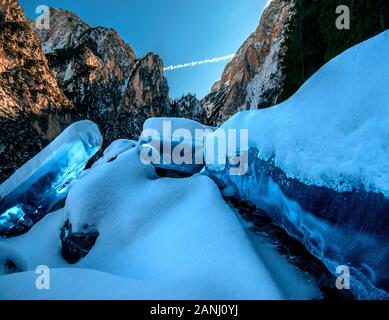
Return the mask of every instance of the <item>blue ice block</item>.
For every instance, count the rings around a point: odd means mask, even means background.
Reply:
[[[192,175],[201,171],[204,166],[204,138],[207,133],[213,131],[215,128],[203,125],[193,120],[178,118],[149,118],[145,123],[143,127],[143,131],[140,137],[140,153],[142,161],[147,164],[151,163],[155,167],[160,169],[176,171],[185,174]]]
[[[83,170],[89,159],[101,148],[103,138],[96,124],[88,120],[84,120],[75,123],[66,128],[61,134],[44,149],[15,172],[10,178],[0,185],[0,237],[7,237],[19,235],[29,230],[33,224],[46,215],[55,204],[66,197],[68,191],[67,186],[72,180],[76,179]]]
[[[303,183],[299,180],[288,177],[284,171],[275,165],[272,157],[267,160],[260,159],[258,149],[251,147],[248,151],[248,172],[243,175],[229,175],[230,164],[222,165],[207,165],[202,172],[212,178],[224,192],[226,196],[234,198],[264,211],[271,218],[272,222],[282,228],[291,236],[304,244],[308,251],[320,260],[335,277],[339,277],[343,273],[338,271],[338,267],[349,269],[350,279],[350,288],[355,297],[361,299],[389,299],[389,199],[380,194],[366,191],[357,186],[352,191],[340,192],[326,187]]]

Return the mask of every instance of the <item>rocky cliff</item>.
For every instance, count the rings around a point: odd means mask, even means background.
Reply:
[[[38,28],[34,20],[26,21],[24,13],[17,0],[0,0],[0,135],[0,183],[25,162],[37,153],[72,122],[81,119],[90,119],[97,123],[103,134],[105,145],[119,138],[137,138],[142,129],[143,122],[149,117],[166,116],[187,117],[202,121],[204,118],[200,102],[190,95],[174,101],[168,97],[169,90],[167,81],[163,73],[163,62],[158,55],[151,53],[138,59],[131,47],[123,41],[115,30],[102,27],[91,27],[75,14],[62,9],[49,9],[49,29]]]
[[[115,30],[102,27],[91,27],[85,23],[75,14],[62,9],[50,9],[50,28],[40,30],[35,28],[35,23],[31,22],[42,42],[49,64],[66,96],[76,105],[82,116],[90,119],[98,124],[103,133],[106,145],[117,138],[136,138],[140,133],[144,119],[151,116],[162,116],[167,115],[170,109],[167,82],[163,74],[163,61],[156,55],[151,53],[142,58],[137,59],[131,47],[123,41]]]
[[[16,0],[0,0],[0,183],[17,168],[39,151],[60,132],[68,124],[74,120],[75,111],[72,104],[57,85],[57,81],[49,68],[44,54],[41,49],[40,40],[25,22],[24,13]]]
[[[202,104],[206,112],[207,122],[214,125],[219,125],[238,111],[244,110],[270,107],[287,99],[315,72],[329,60],[354,45],[375,35],[389,27],[389,2],[382,0],[373,1],[367,0],[273,0],[264,11],[257,29],[249,37],[238,50],[234,58],[226,67],[220,80],[213,87],[210,94],[203,99]],[[336,11],[337,5],[348,5],[350,9],[351,25],[351,30],[337,30],[335,23],[337,16]]]
[[[30,24],[39,35],[51,69],[54,73],[60,86],[66,95],[77,107],[82,116],[90,119],[98,124],[103,133],[106,145],[119,138],[137,138],[141,132],[144,121],[149,117],[168,116],[187,117],[202,121],[204,118],[199,100],[195,103],[191,96],[174,101],[169,98],[169,89],[167,81],[163,73],[163,61],[159,56],[153,53],[148,53],[145,57],[137,58],[131,47],[123,41],[115,30],[102,27],[92,27],[85,23],[75,14],[63,9],[56,9],[50,8],[50,28],[46,30],[40,30],[35,27],[35,22],[31,21]]]
[[[171,111],[173,116],[178,115],[181,117],[186,118],[193,119],[201,123],[205,123],[205,111],[202,105],[200,100],[198,100],[194,94],[189,93],[189,94],[184,95],[180,98],[171,101],[172,110]]]
[[[16,0],[0,0],[0,125],[0,182],[40,150],[71,122],[80,119],[91,119],[98,124],[104,136],[105,145],[118,138],[138,138],[144,121],[147,117],[164,116],[186,117],[213,125],[219,125],[239,110],[265,108],[281,102],[288,98],[316,71],[331,58],[355,44],[376,34],[389,27],[389,3],[382,0],[372,2],[368,0],[272,0],[264,12],[258,27],[241,46],[233,59],[226,67],[220,80],[214,85],[210,94],[200,102],[191,94],[176,100],[169,99],[167,81],[163,73],[163,61],[156,55],[152,53],[138,59],[131,47],[123,41],[115,30],[101,27],[91,27],[76,15],[63,9],[50,9],[50,29],[37,29],[33,21],[26,23],[23,11]],[[349,5],[351,10],[351,30],[339,30],[335,28],[336,8],[340,4]]]
[[[240,47],[231,62],[229,62],[225,68],[220,81],[215,84],[212,89],[210,94],[203,99],[202,103],[206,112],[208,122],[215,125],[219,125],[238,111],[252,107],[265,107],[276,103],[282,89],[282,83],[284,76],[281,70],[281,63],[285,53],[285,31],[293,16],[293,5],[292,1],[284,0],[273,0],[264,11],[257,28]]]

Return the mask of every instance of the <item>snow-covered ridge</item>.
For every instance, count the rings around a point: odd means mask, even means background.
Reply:
[[[268,109],[240,112],[224,124],[222,128],[248,128],[252,145],[257,148],[262,159],[267,160],[274,156],[275,165],[285,171],[288,177],[297,179],[309,185],[326,186],[341,192],[362,188],[368,191],[380,192],[389,198],[389,61],[388,57],[389,47],[389,31],[387,31],[348,50],[328,63],[309,79],[293,97],[279,105]]]
[[[35,25],[35,20],[28,21],[30,26],[38,35],[42,41],[44,52],[46,54],[52,53],[56,50],[65,48],[76,45],[81,34],[91,27],[82,21],[76,14],[63,9],[58,9],[50,8],[50,30],[41,29],[37,29]]]

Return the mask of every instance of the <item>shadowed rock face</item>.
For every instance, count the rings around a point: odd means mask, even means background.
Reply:
[[[42,149],[70,123],[74,120],[75,111],[72,104],[57,85],[57,80],[48,68],[47,61],[41,49],[41,44],[37,36],[24,21],[24,13],[16,0],[0,0],[0,182],[3,181],[25,162]]]
[[[170,115],[171,108],[168,96],[168,84],[166,79],[163,75],[163,62],[157,55],[150,53],[143,58],[136,61],[131,70],[131,73],[128,79],[128,84],[125,90],[117,116],[113,125],[113,132],[114,136],[124,138],[122,137],[138,138],[142,130],[144,121],[148,118],[166,116]],[[126,128],[130,128],[130,134],[126,134]]]
[[[178,115],[184,118],[192,119],[201,123],[203,123],[206,121],[205,116],[205,111],[201,105],[201,101],[196,98],[196,96],[189,93],[189,94],[185,95],[178,99],[171,101],[171,105],[172,109],[171,111],[173,116]]]

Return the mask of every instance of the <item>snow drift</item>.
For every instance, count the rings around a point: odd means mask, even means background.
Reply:
[[[176,299],[280,299],[286,297],[256,252],[235,214],[223,200],[216,186],[209,177],[199,175],[183,179],[159,178],[152,166],[145,166],[140,161],[138,147],[129,142],[120,141],[109,148],[98,165],[91,168],[71,185],[65,208],[47,216],[23,236],[2,240],[2,244],[17,251],[28,265],[27,272],[0,276],[0,298],[30,299],[35,298],[59,299],[63,298]],[[95,245],[86,257],[74,265],[67,264],[60,255],[59,231],[69,218],[74,232],[87,232],[98,229],[99,235]],[[37,265],[50,266],[51,272],[51,290],[37,290],[34,286],[36,275],[34,271]],[[313,293],[307,288],[299,298],[306,297]],[[112,155],[118,156],[112,162]]]
[[[222,128],[249,129],[252,146],[257,148],[261,159],[267,160],[274,156],[274,164],[283,170],[292,178],[296,178],[305,183],[328,187],[341,191],[349,191],[361,186],[367,191],[381,192],[389,198],[389,61],[388,57],[389,47],[389,30],[352,48],[329,62],[307,81],[293,97],[278,106],[261,110],[240,112],[225,123]]]
[[[249,172],[246,176],[235,177],[229,176],[225,168],[207,166],[206,172],[231,194],[241,200],[252,203],[264,210],[272,217],[273,222],[281,226],[298,239],[316,256],[325,263],[330,272],[336,274],[336,266],[346,265],[351,268],[351,287],[358,298],[380,298],[388,296],[389,288],[389,94],[389,30],[348,50],[328,63],[305,83],[295,95],[284,103],[268,109],[240,112],[225,123],[218,131],[229,129],[249,129],[250,148],[249,153]]]

